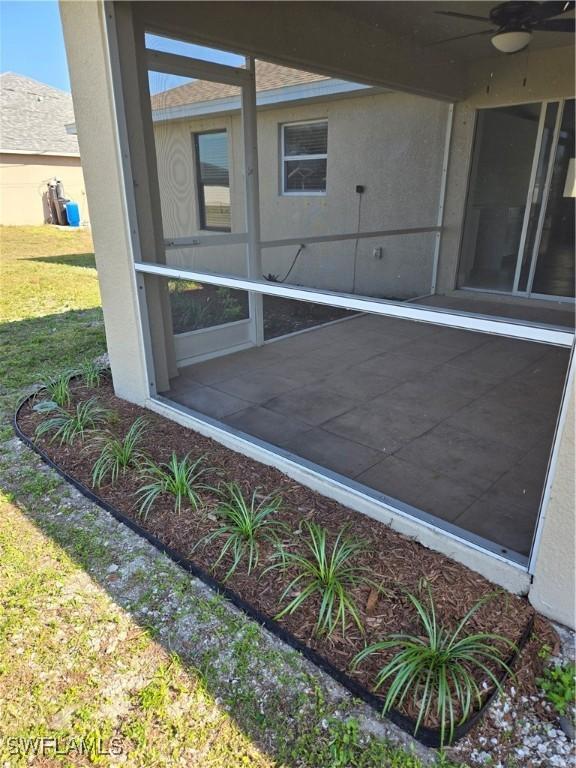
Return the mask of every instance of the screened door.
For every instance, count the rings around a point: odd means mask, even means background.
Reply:
[[[254,277],[253,254],[247,233],[248,207],[246,189],[244,126],[238,114],[247,80],[246,72],[216,63],[188,57],[185,44],[147,34],[148,76],[166,264],[171,267],[241,277]],[[178,368],[218,355],[261,343],[259,302],[257,297],[225,287],[178,278],[175,274],[174,279],[166,281],[164,288],[168,293],[175,356]],[[192,120],[198,111],[203,115],[202,120]]]

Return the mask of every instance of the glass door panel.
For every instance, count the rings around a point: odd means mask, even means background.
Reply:
[[[464,228],[459,285],[507,292],[513,290],[519,251],[532,173],[534,155],[538,142],[541,108],[540,103],[479,110],[472,160],[472,166]]]
[[[575,145],[575,101],[572,99],[565,102],[551,176],[546,209],[538,245],[537,258],[533,270],[531,293],[574,298],[575,294],[575,219],[574,190],[569,180],[570,160],[573,166],[576,154]]]
[[[529,279],[535,242],[538,236],[539,224],[542,213],[542,206],[546,204],[545,200],[549,166],[554,144],[556,123],[558,116],[559,102],[541,105],[544,112],[542,119],[542,129],[536,149],[537,157],[535,161],[535,175],[529,191],[530,199],[528,220],[526,224],[526,234],[521,240],[519,259],[517,270],[518,282],[515,287],[515,291],[526,292]]]

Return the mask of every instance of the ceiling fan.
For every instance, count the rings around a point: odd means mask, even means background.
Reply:
[[[486,24],[491,24],[493,28],[441,40],[430,45],[437,45],[479,35],[492,35],[491,42],[496,49],[503,53],[510,54],[523,50],[530,42],[534,31],[575,33],[575,22],[574,18],[558,19],[554,18],[574,9],[576,3],[572,0],[540,2],[525,0],[511,0],[497,5],[490,10],[488,18],[451,11],[435,11],[440,15],[470,20]]]

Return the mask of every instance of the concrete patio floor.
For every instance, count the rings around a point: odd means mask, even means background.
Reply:
[[[360,315],[253,348],[183,368],[165,396],[183,405],[333,471],[498,545],[501,550],[525,556],[529,553],[569,357],[567,349],[383,317]]]

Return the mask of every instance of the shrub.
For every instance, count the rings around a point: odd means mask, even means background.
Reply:
[[[143,417],[139,417],[133,423],[122,440],[111,433],[107,433],[94,440],[96,446],[101,447],[101,452],[93,467],[92,474],[92,485],[99,488],[109,475],[112,485],[116,482],[120,474],[131,468],[136,468],[146,460],[146,456],[139,448],[147,422]]]
[[[279,552],[279,562],[269,568],[295,569],[297,574],[288,585],[279,599],[283,602],[289,593],[299,587],[299,593],[274,617],[279,619],[296,611],[312,596],[318,595],[321,599],[315,630],[317,634],[331,634],[339,622],[344,636],[348,617],[352,618],[362,632],[363,628],[355,601],[349,593],[349,589],[362,585],[376,586],[372,580],[365,575],[368,569],[354,563],[353,559],[365,550],[363,541],[354,541],[346,536],[346,527],[341,528],[331,548],[327,541],[327,530],[315,523],[305,522],[308,535],[304,540],[310,555],[304,555],[281,548]]]
[[[96,398],[92,398],[78,403],[75,409],[71,411],[66,410],[55,403],[47,404],[46,411],[52,411],[55,415],[39,424],[36,429],[35,433],[36,439],[49,433],[54,432],[51,441],[60,438],[60,444],[72,444],[77,438],[84,439],[86,432],[100,428],[110,417],[110,413],[99,405]]]
[[[240,486],[233,482],[224,485],[225,500],[220,503],[216,512],[222,523],[218,529],[201,540],[198,545],[205,545],[219,537],[225,537],[226,540],[218,557],[212,566],[216,568],[226,555],[231,552],[233,560],[232,564],[224,578],[225,582],[234,573],[246,555],[248,559],[247,572],[251,573],[258,563],[259,557],[260,541],[267,541],[278,545],[278,531],[287,528],[283,523],[270,519],[273,514],[277,512],[282,502],[281,497],[269,495],[258,501],[257,490],[252,494],[250,501],[246,499]]]
[[[67,369],[56,374],[52,374],[43,376],[40,383],[41,388],[46,392],[50,400],[62,408],[69,407],[71,400],[70,381],[74,375],[74,371]]]
[[[560,716],[566,716],[576,704],[576,664],[567,662],[563,664],[547,666],[544,671],[543,676],[536,681],[548,699]]]
[[[419,616],[425,634],[394,634],[363,649],[353,660],[353,669],[370,654],[396,648],[400,649],[394,656],[379,672],[376,678],[376,689],[390,681],[382,712],[387,713],[393,706],[401,707],[411,693],[418,712],[416,732],[431,712],[432,706],[436,701],[435,713],[440,723],[441,743],[445,743],[447,726],[449,741],[453,736],[455,726],[465,721],[472,711],[474,701],[481,705],[482,698],[480,689],[474,675],[474,670],[479,670],[501,691],[501,684],[488,664],[510,672],[509,668],[493,644],[497,642],[515,648],[512,642],[498,635],[487,633],[474,633],[463,637],[463,631],[473,616],[490,596],[478,601],[468,612],[453,631],[438,624],[433,598],[429,589],[429,607],[425,607],[421,601],[409,592],[407,597]],[[457,709],[461,714],[457,719]]]
[[[203,456],[191,462],[188,454],[179,460],[174,451],[168,463],[157,465],[150,461],[143,468],[142,477],[150,481],[135,493],[139,498],[139,513],[145,520],[148,515],[152,506],[159,496],[163,494],[171,494],[174,498],[174,510],[180,514],[183,502],[187,500],[196,512],[201,503],[199,492],[210,488],[199,480],[212,470],[202,467],[204,460]]]

